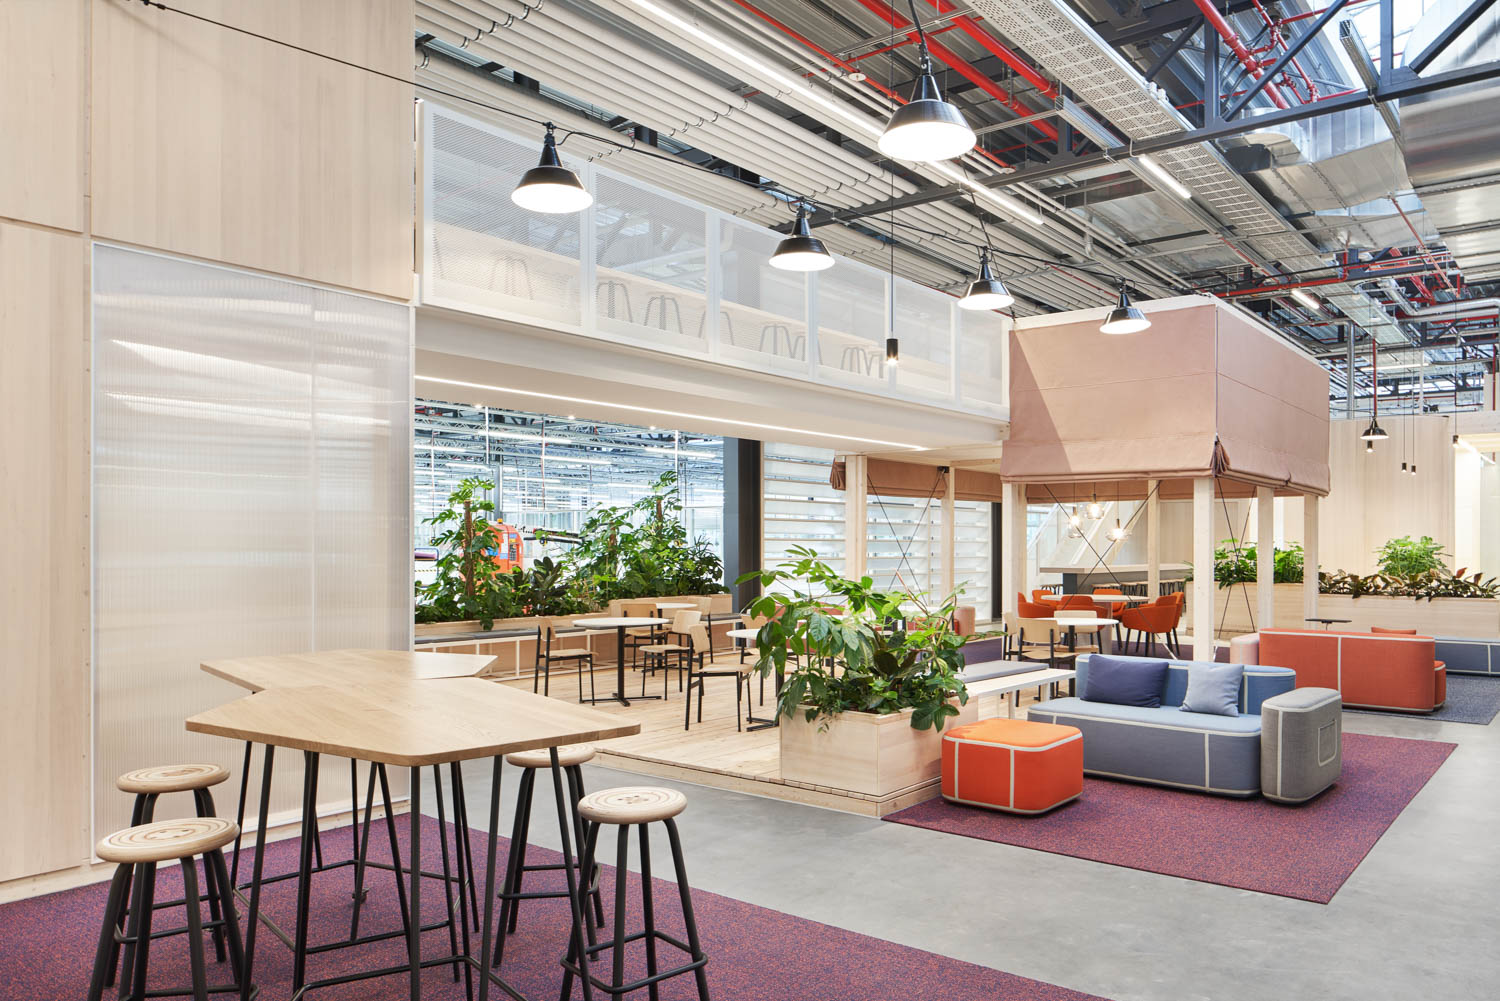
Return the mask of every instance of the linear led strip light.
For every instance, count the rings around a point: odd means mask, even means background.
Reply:
[[[836,116],[868,140],[868,145],[876,149],[884,128],[783,71],[652,0],[629,0],[633,5],[719,52],[742,67],[774,83],[784,91],[796,94],[804,102],[815,105]],[[1020,201],[973,181],[960,170],[945,162],[926,162],[921,165],[970,190],[1008,213],[1036,226],[1045,226],[1046,219]]]
[[[760,430],[785,432],[864,444],[880,445],[925,452],[926,447],[907,443],[820,431],[721,417],[667,410],[658,408],[573,397],[537,391],[428,376],[415,375],[417,381],[510,394],[570,403],[603,406],[632,412],[652,414],[695,421],[715,422]]]

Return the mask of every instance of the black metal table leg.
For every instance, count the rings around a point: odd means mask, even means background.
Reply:
[[[582,933],[585,923],[586,902],[582,900],[573,866],[572,839],[569,832],[568,803],[564,795],[562,773],[556,746],[549,748],[563,859],[562,864],[565,873],[572,920],[572,936],[576,941],[580,974],[583,991],[584,1001],[592,1001],[593,994],[588,972],[589,955]],[[626,879],[625,873],[621,873],[617,878]],[[623,649],[623,629],[621,633]]]
[[[244,949],[244,970],[241,985],[241,1001],[250,1001],[252,993],[252,976],[256,935],[259,919],[259,907],[268,819],[270,794],[273,771],[274,745],[267,744],[264,749],[263,774],[255,851],[252,867],[252,881],[250,899],[247,911],[247,922]]]
[[[421,917],[420,896],[422,873],[420,847],[421,803],[421,766],[411,766],[410,771],[410,863],[410,896],[411,919],[407,927],[407,945],[410,970],[410,1001],[421,1001]]]
[[[489,972],[491,967],[494,941],[494,907],[496,896],[496,858],[498,835],[501,787],[501,764],[504,757],[497,755],[493,759],[485,872],[486,876],[484,898],[486,902],[481,933],[480,984],[479,1001],[488,1001],[491,978]]]
[[[304,781],[302,807],[303,811],[301,831],[297,885],[297,903],[292,988],[293,997],[297,996],[305,983],[310,911],[311,875],[315,851],[315,831],[317,823],[317,781],[320,756],[317,752],[304,751]]]

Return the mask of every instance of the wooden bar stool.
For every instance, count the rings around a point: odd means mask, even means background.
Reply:
[[[567,889],[521,891],[524,873],[563,869],[563,863],[527,865],[526,860],[527,843],[537,771],[551,768],[550,749],[543,749],[506,754],[505,763],[524,769],[519,788],[509,854],[500,894],[501,908],[494,951],[493,968],[501,966],[506,935],[517,931],[519,904],[520,900],[569,897]],[[567,781],[573,842],[581,847],[583,843],[583,827],[576,805],[585,794],[581,765],[593,759],[596,753],[590,744],[557,747],[558,763]],[[592,896],[595,915],[600,925],[605,922],[599,886],[599,872],[596,866],[591,870],[587,878],[579,877],[586,893]]]
[[[203,763],[184,764],[147,767],[124,773],[116,779],[117,790],[135,795],[131,820],[131,827],[152,823],[157,799],[163,794],[189,792],[193,794],[196,816],[204,818],[216,817],[216,810],[209,788],[227,780],[230,772],[220,765]],[[220,916],[215,873],[206,866],[204,875],[213,921],[217,922]],[[111,951],[106,985],[114,985],[120,950],[118,935]],[[213,931],[216,961],[223,962],[226,957],[223,928],[215,924]],[[157,902],[156,909],[182,906],[183,900]],[[129,901],[131,878],[127,872],[122,899]],[[121,936],[124,922],[129,909],[121,914]]]
[[[647,986],[653,998],[659,982],[691,971],[695,976],[699,1001],[710,1001],[705,970],[707,961],[698,935],[675,817],[687,807],[686,796],[675,790],[653,787],[620,787],[586,795],[578,802],[578,812],[587,825],[583,865],[593,868],[601,826],[606,824],[618,826],[614,932],[612,940],[595,945],[594,915],[587,906],[574,907],[574,927],[568,955],[562,960],[565,973],[561,997],[570,997],[574,976],[585,978],[585,996],[589,986],[617,998]],[[687,937],[686,943],[655,928],[648,830],[652,822],[662,822],[668,834]],[[626,935],[629,827],[636,826],[640,843],[643,931]],[[644,939],[647,959],[647,977],[630,982],[625,982],[625,944]],[[657,952],[659,943],[665,943],[687,954],[689,962],[661,972]],[[608,982],[589,973],[589,966],[604,949],[611,952],[612,974]],[[577,927],[580,912],[586,928]]]
[[[206,1001],[211,993],[240,993],[243,970],[243,947],[228,875],[221,849],[235,839],[239,831],[235,823],[210,816],[147,823],[111,834],[98,843],[94,852],[103,860],[116,863],[97,948],[87,1001],[101,1001],[106,979],[113,972],[113,948],[122,941],[125,947],[120,1001],[145,1001],[151,940],[178,932],[152,932],[157,864],[180,860],[183,881],[192,986],[184,989],[151,989],[150,997],[190,995],[198,1001]],[[208,986],[203,940],[204,927],[225,933],[233,984]],[[202,920],[196,861],[200,855],[213,881],[207,885],[214,916],[206,926]],[[135,887],[127,934],[118,932],[126,911],[127,890],[133,880]]]

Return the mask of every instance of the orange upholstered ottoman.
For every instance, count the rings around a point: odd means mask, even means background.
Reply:
[[[1040,814],[1081,796],[1083,785],[1083,745],[1081,732],[1074,727],[1018,719],[996,718],[955,727],[943,734],[941,795],[950,801],[1020,814]]]

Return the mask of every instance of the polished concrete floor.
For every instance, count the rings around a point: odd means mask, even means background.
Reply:
[[[1489,727],[1345,714],[1348,731],[1456,742],[1458,748],[1327,905],[1232,889],[709,788],[678,784],[691,801],[680,821],[690,876],[696,887],[862,933],[1120,1001],[1367,1001],[1429,997],[1452,1001],[1500,997],[1500,722]],[[466,773],[472,822],[482,825],[489,786],[489,765],[474,762]],[[557,847],[557,832],[550,794],[540,792],[531,842]],[[586,765],[590,790],[612,785],[673,783]],[[508,829],[516,772],[507,768],[502,793],[502,827]],[[830,874],[865,873],[843,884]],[[669,871],[664,855],[655,871]]]

